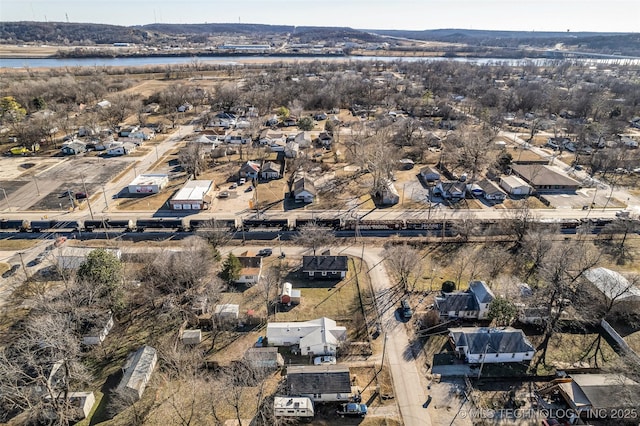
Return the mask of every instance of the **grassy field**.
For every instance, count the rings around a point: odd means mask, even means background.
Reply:
[[[0,239],[0,251],[14,251],[25,250],[30,248],[34,246],[39,242],[38,240],[16,239],[8,238]]]

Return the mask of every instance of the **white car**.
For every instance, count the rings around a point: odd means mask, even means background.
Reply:
[[[322,356],[318,357],[314,357],[314,365],[335,365],[336,363],[336,357],[334,356]]]

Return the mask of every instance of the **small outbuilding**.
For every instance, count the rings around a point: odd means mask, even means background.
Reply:
[[[202,342],[202,333],[200,329],[194,329],[192,330],[183,330],[181,338],[183,345],[196,345]]]
[[[214,317],[218,323],[233,324],[237,323],[239,315],[239,305],[235,304],[221,304],[215,306],[214,311]]]
[[[425,166],[420,170],[420,174],[422,178],[425,182],[436,182],[440,180],[440,174],[438,170],[433,167],[429,166]]]
[[[276,417],[305,418],[311,418],[315,415],[313,403],[310,398],[306,397],[285,396],[285,397],[276,396],[274,399],[274,413]]]
[[[285,304],[291,304],[295,305],[300,304],[301,300],[301,291],[293,288],[292,284],[288,282],[284,282],[282,288],[282,290],[280,294],[279,299],[280,303]]]
[[[157,362],[157,352],[154,348],[145,345],[129,356],[123,368],[124,372],[123,376],[116,390],[129,396],[134,401],[140,400]]]
[[[250,347],[245,353],[244,357],[253,368],[268,369],[276,369],[284,366],[285,362],[277,347]]]
[[[513,195],[529,195],[533,192],[533,188],[522,179],[516,176],[510,175],[512,176],[502,176],[500,179],[500,185],[508,194]]]

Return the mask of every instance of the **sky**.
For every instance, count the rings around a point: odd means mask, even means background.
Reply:
[[[58,21],[101,23],[130,26],[157,23],[248,23],[306,26],[344,26],[359,29],[394,29],[417,30],[451,28],[496,30],[551,31],[640,32],[640,0],[402,0],[139,0],[0,0],[0,21]]]

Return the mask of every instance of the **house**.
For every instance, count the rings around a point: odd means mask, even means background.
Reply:
[[[190,103],[185,103],[177,107],[177,111],[180,112],[185,112],[189,111],[194,108],[193,107]]]
[[[429,166],[426,166],[420,169],[420,175],[425,182],[435,182],[440,180],[440,174],[438,170],[433,167]]]
[[[268,344],[272,346],[286,346],[299,345],[301,355],[335,355],[337,350],[341,343],[345,341],[346,337],[346,328],[342,326],[337,326],[335,321],[325,317],[313,320],[298,322],[268,322],[266,331]]]
[[[86,247],[67,246],[65,245],[57,249],[57,256],[58,268],[62,270],[73,270],[78,268],[85,261],[87,257],[96,248]],[[120,249],[103,249],[112,254],[120,260],[122,253]]]
[[[603,374],[570,374],[570,380],[559,380],[552,386],[545,389],[544,393],[557,390],[564,398],[571,409],[579,415],[587,418],[594,413],[600,413],[605,415],[599,416],[599,420],[606,418],[614,419],[618,417],[610,417],[620,410],[631,412],[637,409],[640,396],[640,383],[636,382],[621,374],[607,373]],[[618,419],[613,421],[617,424],[620,423]]]
[[[476,327],[449,328],[449,338],[457,355],[465,358],[469,364],[492,363],[508,363],[530,361],[536,353],[535,349],[521,330],[510,327],[498,328]]]
[[[236,132],[225,135],[224,142],[228,144],[243,145],[247,144],[251,144],[252,141],[250,137],[237,133],[234,133]]]
[[[636,302],[640,301],[640,288],[627,280],[624,276],[615,271],[602,267],[588,269],[584,274],[585,279],[592,284],[605,298],[609,302]]]
[[[244,353],[244,358],[253,368],[266,369],[276,369],[284,366],[285,364],[284,359],[278,351],[278,347],[251,347]]]
[[[169,202],[171,209],[176,210],[203,210],[208,209],[211,202],[211,197],[209,194],[213,186],[213,181],[209,180],[191,180],[186,182],[182,189],[179,190]]]
[[[463,292],[443,293],[442,295],[435,298],[435,306],[441,316],[449,318],[487,319],[489,306],[495,297],[493,293],[484,281],[471,281],[467,290]]]
[[[235,127],[237,122],[236,117],[234,114],[224,112],[220,112],[208,123],[208,127],[219,127],[227,129]]]
[[[83,153],[87,151],[86,144],[83,142],[76,140],[72,140],[64,143],[61,149],[61,153],[64,155],[77,155]]]
[[[444,181],[446,182],[439,181],[435,186],[433,191],[435,195],[439,195],[443,198],[448,199],[461,199],[465,197],[466,189],[466,185],[464,182],[456,181]]]
[[[118,141],[112,143],[108,146],[106,154],[110,156],[118,156],[127,155],[133,152],[137,149],[137,145],[135,143],[127,142],[122,142]]]
[[[183,330],[181,337],[182,343],[185,345],[196,345],[202,342],[202,333],[200,329],[195,329],[193,330]]]
[[[140,399],[151,376],[157,362],[157,353],[154,348],[145,345],[132,354],[128,357],[123,368],[124,371],[123,376],[116,390],[117,391],[130,397],[132,401],[136,401]]]
[[[545,324],[549,319],[549,308],[537,306],[533,307],[529,307],[521,303],[515,304],[518,309],[517,321],[521,324],[536,325],[540,326]]]
[[[260,174],[261,178],[266,180],[273,179],[277,179],[281,177],[280,172],[281,168],[280,164],[270,161],[264,163],[260,170]]]
[[[318,137],[318,141],[321,146],[326,149],[330,149],[332,145],[333,141],[333,137],[327,132],[324,131],[320,133]]]
[[[313,203],[317,193],[315,187],[313,183],[310,179],[304,177],[295,181],[293,190],[295,202]]]
[[[258,256],[251,256],[246,255],[242,256],[237,257],[242,267],[238,279],[233,282],[239,284],[243,284],[252,285],[256,284],[260,280],[262,269],[262,257]]]
[[[152,129],[145,127],[130,133],[129,137],[137,139],[145,140],[143,141],[154,139],[156,135],[156,132]]]
[[[137,176],[127,187],[129,194],[154,194],[159,192],[169,183],[169,179],[167,174],[143,174]]]
[[[311,418],[315,415],[313,403],[311,399],[307,397],[288,396],[282,397],[277,395],[274,399],[274,413],[275,417],[298,417]]]
[[[533,188],[520,178],[519,177],[510,175],[511,176],[502,176],[500,179],[500,187],[504,189],[508,194],[513,195],[529,195],[533,192]]]
[[[300,147],[298,143],[294,141],[288,141],[290,142],[286,142],[284,149],[285,156],[288,158],[295,158],[299,155]]]
[[[482,195],[486,200],[497,201],[504,201],[507,196],[506,192],[499,187],[499,185],[490,180],[486,178],[481,180],[476,183],[482,191]]]
[[[568,176],[558,168],[551,166],[535,164],[517,164],[512,166],[512,170],[515,175],[521,178],[530,185],[539,193],[573,193],[580,188],[580,183],[574,179]]]
[[[270,145],[277,142],[282,142],[283,146],[286,142],[286,136],[282,132],[278,132],[271,129],[264,129],[261,133],[258,140],[261,145]]]
[[[79,323],[79,331],[82,336],[82,344],[90,346],[94,345],[98,345],[102,343],[113,327],[114,323],[113,316],[111,311],[103,312],[88,311],[80,314]]]
[[[139,126],[135,125],[133,126],[126,126],[120,129],[119,133],[118,131],[118,136],[121,137],[131,137],[132,134],[136,132],[140,129]]]
[[[372,196],[382,205],[394,205],[400,202],[400,196],[393,183],[390,179],[384,179],[382,183],[382,188],[376,191],[376,193]]]
[[[312,140],[311,133],[307,131],[304,131],[299,133],[295,136],[293,140],[298,144],[300,148],[306,148],[310,146],[311,146]]]
[[[306,275],[310,278],[335,279],[344,279],[348,270],[348,260],[347,256],[340,256],[323,255],[319,256],[303,256],[302,269],[302,273]]]
[[[239,305],[235,304],[220,304],[215,306],[214,311],[214,316],[216,323],[221,324],[236,324],[238,320],[239,314]]]
[[[355,392],[351,384],[351,376],[348,367],[336,365],[328,365],[316,366],[306,365],[304,366],[290,366],[287,368],[286,385],[286,392],[290,395],[310,398],[314,402],[348,402],[353,396]]]
[[[248,161],[242,165],[239,172],[239,176],[248,180],[257,179],[260,172],[260,165],[253,161]]]
[[[283,126],[287,127],[296,126],[297,122],[297,118],[292,116],[285,118],[282,123],[283,125]]]

